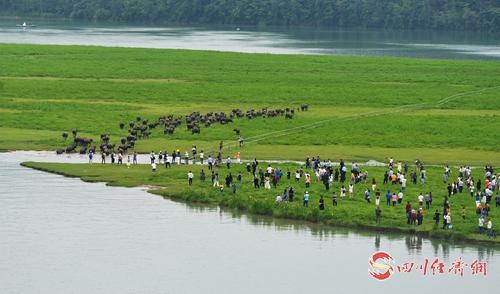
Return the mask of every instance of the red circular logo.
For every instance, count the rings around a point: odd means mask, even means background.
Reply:
[[[369,260],[369,273],[374,279],[382,281],[388,279],[392,274],[394,269],[393,266],[394,261],[392,257],[389,253],[381,251],[373,253]]]

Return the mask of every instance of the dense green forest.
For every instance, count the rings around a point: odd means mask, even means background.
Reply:
[[[443,29],[485,31],[498,31],[500,27],[500,0],[0,0],[0,13],[4,15],[33,15],[62,17],[75,19],[94,20],[127,21],[151,23],[227,24],[244,25],[273,25],[378,28],[405,29]]]

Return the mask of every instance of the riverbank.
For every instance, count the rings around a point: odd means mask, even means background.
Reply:
[[[196,293],[207,289],[212,293],[303,293],[313,291],[318,294],[331,293],[331,284],[318,282],[318,276],[339,277],[344,281],[336,289],[341,292],[366,292],[383,287],[385,292],[391,293],[394,285],[431,292],[436,290],[436,283],[443,289],[462,294],[461,289],[481,288],[496,289],[496,270],[500,264],[500,249],[492,243],[447,242],[437,238],[429,239],[411,234],[383,233],[327,226],[309,222],[261,216],[248,213],[239,213],[202,204],[183,204],[146,193],[144,188],[123,188],[106,186],[102,183],[87,183],[75,178],[68,178],[19,166],[22,161],[39,159],[26,153],[0,153],[0,206],[2,207],[0,233],[2,237],[0,260],[9,270],[0,272],[3,293],[149,293],[177,292]],[[385,251],[391,254],[397,266],[407,262],[423,263],[426,259],[444,261],[446,274],[427,277],[430,283],[423,283],[420,270],[410,275],[396,272],[388,283],[381,283],[373,279],[367,271],[369,256],[378,251]],[[468,264],[476,260],[487,263],[488,275],[471,275],[470,268],[465,268],[463,279],[446,271],[458,257]],[[285,270],[291,273],[304,272],[298,280],[295,274],[280,274],[280,283],[276,282],[276,274]],[[58,157],[62,160],[74,160],[77,155]],[[219,281],[229,278],[222,286]],[[254,284],[258,287],[241,287]],[[53,160],[48,155],[44,160]],[[199,283],[188,283],[195,280]]]
[[[370,174],[369,178],[376,177],[382,195],[381,203],[382,217],[379,224],[375,221],[374,195],[369,205],[363,198],[363,193],[370,184],[356,184],[354,188],[354,198],[338,198],[338,206],[332,206],[331,191],[340,192],[340,183],[334,182],[329,193],[325,191],[323,185],[314,181],[307,191],[311,194],[308,208],[302,207],[302,195],[306,189],[302,181],[287,180],[285,176],[277,187],[270,190],[254,189],[251,183],[251,178],[242,165],[235,165],[229,170],[222,168],[218,170],[222,181],[230,171],[236,178],[237,173],[242,173],[242,182],[237,184],[236,193],[232,193],[231,188],[225,188],[224,193],[212,187],[209,173],[205,183],[199,182],[199,173],[203,168],[207,173],[206,166],[176,166],[168,170],[161,165],[156,173],[151,172],[149,165],[139,165],[129,167],[116,165],[47,163],[23,162],[23,166],[71,177],[77,177],[88,182],[105,182],[109,185],[126,187],[147,186],[159,187],[148,191],[154,194],[180,201],[216,205],[222,208],[260,215],[272,216],[278,218],[300,220],[332,226],[350,227],[382,232],[397,232],[446,240],[470,242],[486,242],[492,244],[500,244],[499,238],[492,239],[477,233],[477,219],[474,199],[466,192],[456,195],[449,200],[453,217],[453,230],[442,230],[440,225],[436,228],[432,218],[436,209],[441,213],[446,187],[441,181],[441,168],[427,168],[428,180],[425,187],[410,184],[405,193],[403,204],[398,204],[394,207],[385,205],[385,192],[390,189],[393,193],[399,191],[399,187],[382,183],[383,167],[370,167],[362,168]],[[412,203],[413,207],[417,207],[417,193],[430,191],[434,194],[432,207],[425,210],[423,225],[407,225],[404,206],[408,200]],[[296,192],[294,202],[276,204],[275,199],[288,186],[293,186]],[[190,169],[195,173],[194,186],[187,186],[187,173]],[[499,213],[498,208],[492,207],[490,215],[496,227]],[[279,168],[285,171],[289,169],[293,172],[299,166],[292,164],[280,164]],[[321,195],[325,199],[325,210],[320,210],[317,204]],[[480,178],[481,170],[475,170],[474,175]],[[466,219],[462,219],[462,207],[465,207],[464,215]]]

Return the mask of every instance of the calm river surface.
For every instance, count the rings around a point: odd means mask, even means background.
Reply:
[[[27,20],[0,20],[0,43],[54,44],[89,45],[131,47],[188,49],[245,52],[293,54],[322,54],[396,56],[426,58],[470,59],[500,59],[500,34],[449,32],[415,31],[352,30],[299,29],[240,27],[154,27],[84,23],[25,19]],[[23,22],[33,23],[36,27],[24,30],[15,26]]]
[[[19,163],[27,160],[77,162],[85,162],[85,156],[56,156],[51,153],[16,152],[0,154],[0,293],[260,293],[446,293],[469,293],[475,290],[487,293],[495,293],[500,276],[500,250],[485,246],[469,246],[455,245],[409,236],[375,234],[345,230],[331,230],[323,227],[289,223],[263,218],[233,215],[214,208],[204,208],[173,202],[150,194],[139,188],[108,187],[101,183],[91,184],[72,178],[66,178],[21,167]],[[388,251],[394,258],[397,265],[407,262],[423,263],[425,258],[438,258],[448,266],[459,257],[469,263],[476,259],[487,262],[488,276],[473,276],[468,270],[460,277],[447,273],[442,276],[423,276],[419,271],[407,274],[395,273],[389,280],[382,282],[376,281],[368,275],[368,257],[377,250]]]

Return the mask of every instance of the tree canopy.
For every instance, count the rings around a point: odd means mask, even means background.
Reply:
[[[306,26],[402,29],[432,29],[486,31],[497,32],[500,28],[500,0],[0,0],[0,10],[2,14],[53,16],[86,20],[128,21],[148,23],[222,24],[249,25]]]

